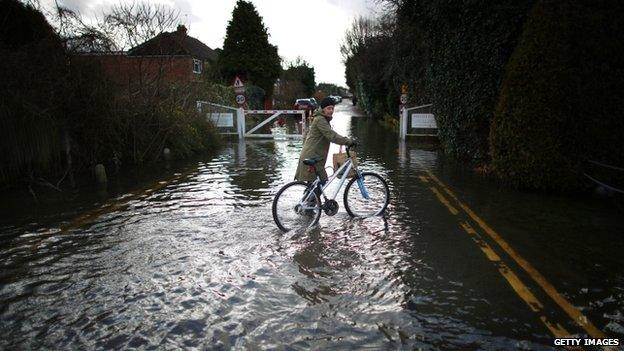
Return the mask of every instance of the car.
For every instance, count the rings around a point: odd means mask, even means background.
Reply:
[[[309,99],[312,103],[314,107],[314,109],[316,109],[320,106],[319,105],[316,100],[316,99],[312,97],[313,98],[309,98]]]
[[[308,98],[304,99],[297,99],[294,104],[293,107],[294,110],[305,110],[310,112],[314,111],[316,107],[314,105],[312,101]]]
[[[337,104],[342,102],[342,98],[341,96],[333,95],[335,96],[331,96]]]

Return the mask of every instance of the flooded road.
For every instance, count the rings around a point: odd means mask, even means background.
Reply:
[[[549,350],[557,333],[582,336],[594,332],[590,324],[607,337],[624,338],[624,227],[621,210],[608,201],[579,200],[512,191],[445,160],[435,149],[410,142],[399,144],[397,137],[367,118],[351,117],[355,112],[345,103],[337,106],[333,129],[362,141],[358,153],[361,169],[376,171],[387,179],[392,198],[386,216],[361,220],[348,218],[341,200],[337,216],[321,216],[320,225],[305,233],[281,233],[273,222],[270,208],[274,192],[293,178],[302,141],[247,140],[230,142],[215,156],[155,176],[151,184],[121,191],[117,197],[96,205],[81,205],[24,217],[3,208],[0,242],[0,333],[0,349],[312,349]]]

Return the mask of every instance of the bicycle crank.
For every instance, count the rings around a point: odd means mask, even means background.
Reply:
[[[324,204],[323,205],[323,209],[326,215],[331,216],[335,215],[338,212],[339,206],[336,200],[326,200]]]

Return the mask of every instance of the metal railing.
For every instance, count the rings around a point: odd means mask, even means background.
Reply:
[[[615,192],[617,193],[624,194],[624,190],[608,184],[606,181],[599,180],[596,175],[593,176],[586,173],[583,175],[598,185],[609,191]],[[624,172],[624,168],[619,167],[606,164],[596,161],[588,160],[589,163],[599,166],[606,170],[614,170],[620,172]]]

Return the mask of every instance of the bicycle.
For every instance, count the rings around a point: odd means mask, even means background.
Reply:
[[[285,185],[276,193],[272,205],[272,212],[274,220],[279,228],[286,232],[299,227],[309,228],[317,224],[323,211],[327,216],[333,216],[338,212],[339,206],[335,199],[352,168],[356,173],[349,181],[346,186],[343,197],[343,203],[348,214],[352,217],[368,217],[380,215],[385,211],[389,203],[389,189],[385,180],[377,173],[360,171],[351,159],[350,147],[346,147],[347,159],[341,167],[333,173],[326,183],[322,183],[319,172],[314,167],[319,160],[313,159],[305,159],[303,163],[315,171],[316,179],[311,184],[303,181],[294,181]],[[332,182],[340,176],[340,184],[329,199],[325,191]],[[321,195],[325,201],[321,201]]]

